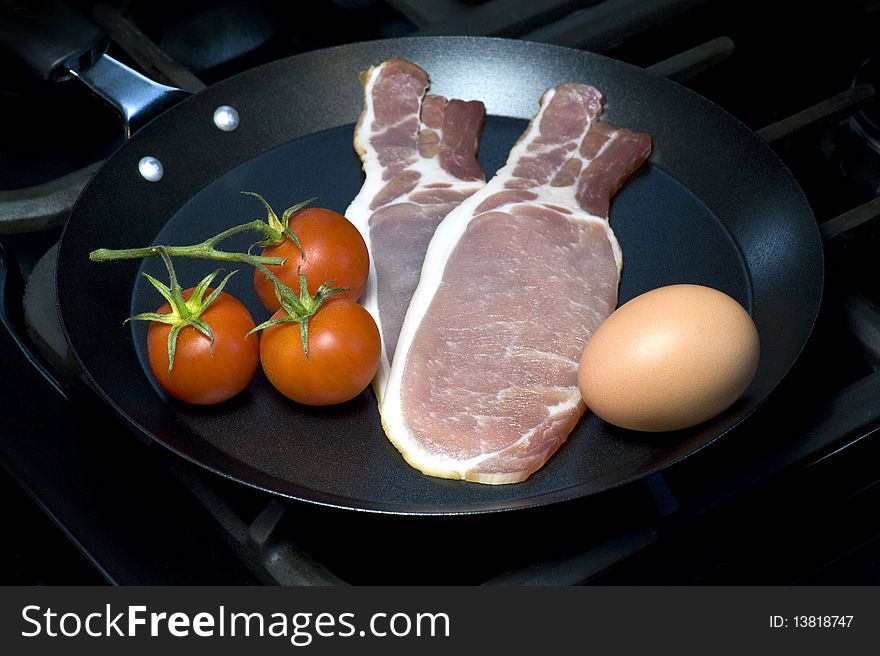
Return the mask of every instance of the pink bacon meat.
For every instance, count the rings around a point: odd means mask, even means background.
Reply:
[[[435,232],[426,255],[422,276],[404,321],[381,409],[385,432],[411,465],[428,475],[494,484],[524,481],[557,451],[585,409],[577,384],[578,358],[592,333],[616,306],[622,255],[608,221],[609,204],[616,191],[649,156],[651,143],[649,136],[597,122],[603,103],[602,95],[590,85],[563,84],[545,93],[540,109],[496,176],[483,188],[450,213]]]
[[[372,265],[362,302],[377,321],[382,339],[382,357],[374,388],[380,402],[405,312],[418,282],[426,249],[436,227],[448,213],[485,184],[484,173],[475,158],[485,115],[484,104],[424,95],[429,83],[427,73],[413,63],[402,60],[389,60],[366,71],[362,77],[365,89],[365,106],[355,131],[355,146],[362,160],[366,178],[362,189],[346,211],[346,217],[361,231],[370,252]]]

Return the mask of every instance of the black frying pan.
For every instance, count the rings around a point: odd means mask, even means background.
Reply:
[[[169,109],[139,132],[109,160],[82,194],[64,232],[58,256],[58,302],[64,330],[79,364],[100,395],[132,426],[186,458],[226,477],[290,498],[339,507],[400,514],[476,513],[531,507],[593,494],[654,473],[702,448],[743,420],[771,393],[795,361],[811,331],[820,301],[823,273],[821,241],[809,206],[789,172],[755,134],[716,106],[680,86],[632,66],[589,53],[528,42],[473,38],[417,38],[361,43],[307,53],[263,66],[216,85]],[[122,326],[124,317],[156,307],[161,299],[138,276],[140,269],[163,274],[157,261],[95,264],[87,256],[96,247],[122,248],[151,243],[193,243],[230,226],[263,215],[254,199],[238,195],[240,190],[260,191],[277,208],[317,195],[320,205],[343,211],[362,183],[360,164],[351,145],[353,125],[363,106],[358,72],[391,56],[410,59],[430,72],[433,93],[485,102],[488,116],[480,158],[489,175],[501,165],[546,88],[569,80],[595,84],[607,97],[605,121],[651,134],[655,144],[650,164],[634,176],[614,202],[610,220],[625,253],[620,302],[659,285],[688,282],[710,285],[733,295],[751,311],[762,341],[760,368],[749,390],[733,408],[703,426],[673,434],[639,434],[613,428],[588,413],[554,457],[525,483],[496,487],[426,477],[408,466],[382,433],[373,393],[369,390],[347,404],[327,409],[306,408],[279,397],[260,373],[241,397],[215,408],[192,408],[169,400],[144,371],[144,325]],[[231,281],[229,289],[247,303],[258,320],[265,316],[250,287],[248,270]],[[234,106],[241,125],[233,132],[219,131],[211,117],[220,105]],[[165,168],[161,182],[148,182],[139,174],[138,163],[145,156],[157,157]],[[192,284],[216,263],[189,261],[179,265],[185,283]]]

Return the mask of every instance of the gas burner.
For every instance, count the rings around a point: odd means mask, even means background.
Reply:
[[[852,125],[856,131],[873,150],[880,154],[880,104],[875,97],[853,116]],[[870,85],[876,90],[880,84],[880,55],[875,55],[864,62],[860,67],[853,81],[853,88],[866,84]]]
[[[823,150],[838,162],[839,169],[843,176],[868,199],[880,195],[880,103],[875,96],[863,103],[857,112],[844,122],[833,146]],[[877,89],[880,84],[880,55],[874,55],[861,64],[852,82],[852,89]]]

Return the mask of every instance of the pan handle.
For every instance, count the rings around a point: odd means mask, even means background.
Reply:
[[[126,138],[167,109],[191,95],[180,89],[155,82],[137,72],[106,54],[102,54],[90,67],[83,69],[71,69],[71,73],[86,84],[93,92],[102,98],[118,111],[124,123]]]
[[[19,0],[15,2],[0,2],[0,52],[34,76],[44,82],[54,82],[75,76],[118,111],[124,123],[126,138],[153,118],[190,95],[179,89],[154,82],[103,52],[109,41],[105,32],[62,2],[55,0]]]

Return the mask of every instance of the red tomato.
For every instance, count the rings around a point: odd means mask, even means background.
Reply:
[[[245,337],[255,326],[253,319],[243,304],[230,294],[223,292],[202,312],[201,317],[212,329],[214,336],[213,348],[209,338],[192,326],[185,326],[178,335],[173,367],[169,377],[167,343],[170,325],[154,321],[150,322],[147,338],[147,350],[150,367],[158,383],[172,396],[188,403],[203,405],[219,403],[233,397],[245,388],[253,378],[259,362],[259,335],[255,334]],[[156,311],[161,314],[171,311],[167,301]],[[182,291],[187,300],[193,292],[192,288]],[[205,296],[209,296],[212,290],[207,289]]]
[[[310,295],[314,295],[320,285],[329,280],[334,280],[333,286],[349,289],[339,295],[355,300],[359,298],[365,286],[369,269],[369,257],[366,245],[358,229],[342,215],[329,209],[317,208],[307,208],[296,213],[291,217],[287,227],[297,235],[303,250],[303,255],[289,238],[277,245],[268,247],[262,252],[263,256],[287,258],[284,265],[267,267],[285,284],[299,294],[298,268],[306,276]],[[275,295],[273,282],[258,270],[254,271],[255,290],[263,306],[273,312],[279,309],[280,305]]]
[[[260,345],[260,357],[265,374],[273,385],[288,398],[308,405],[327,405],[339,403],[352,399],[367,387],[377,371],[380,359],[380,337],[376,324],[368,311],[354,301],[334,296],[323,303],[308,322],[308,361],[303,350],[299,324],[294,322],[276,325],[264,329]],[[286,316],[285,310],[278,310],[272,319]]]

